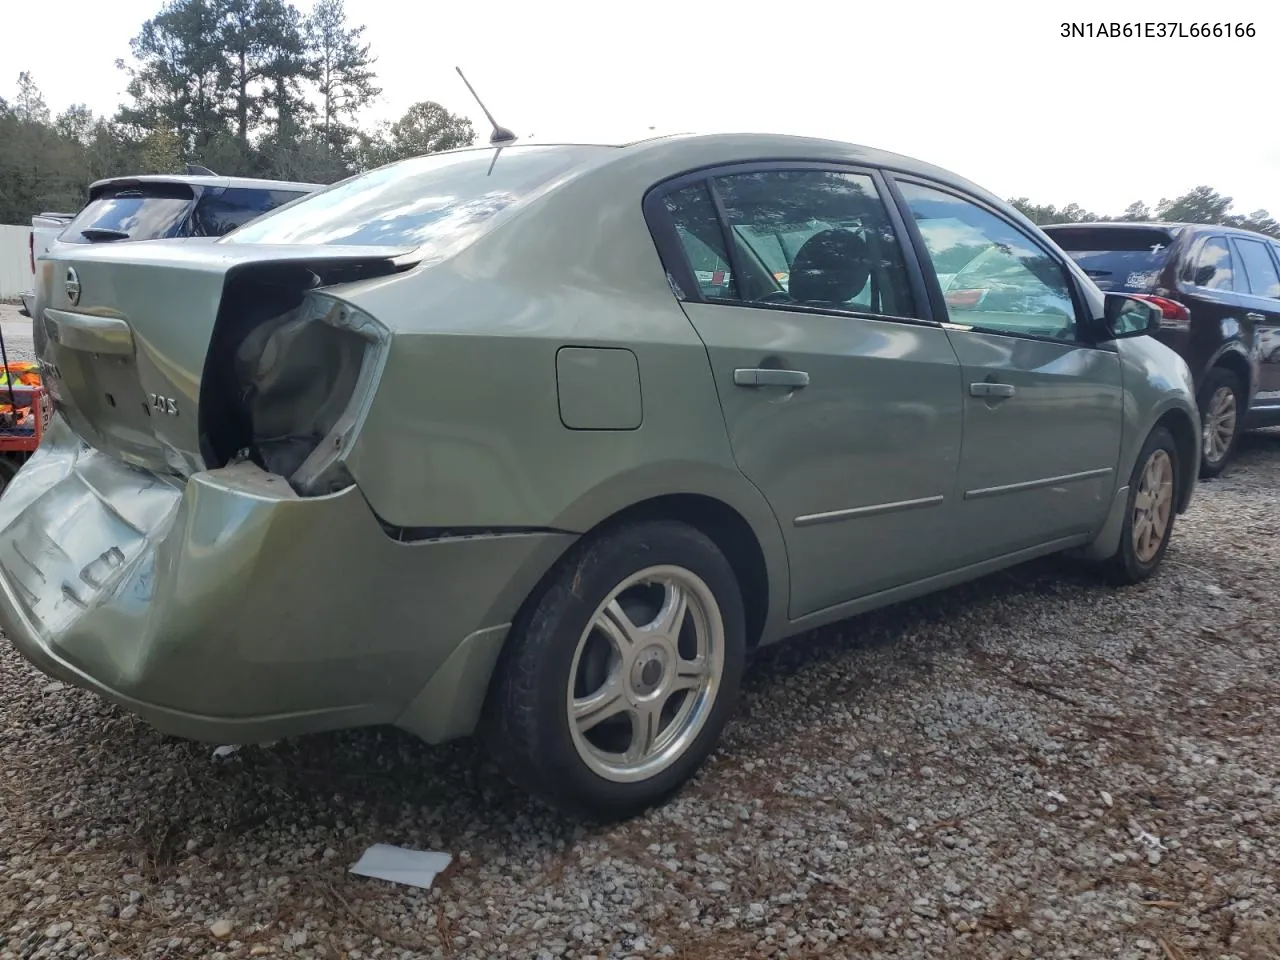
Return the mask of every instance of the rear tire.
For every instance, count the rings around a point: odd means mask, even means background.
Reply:
[[[1210,368],[1202,386],[1198,403],[1202,422],[1202,449],[1200,477],[1208,480],[1222,473],[1234,454],[1243,421],[1244,408],[1242,402],[1243,392],[1239,378],[1235,373],[1222,367]]]
[[[1170,431],[1162,426],[1154,429],[1148,437],[1137,459],[1130,478],[1125,520],[1117,552],[1102,563],[1102,568],[1110,580],[1119,585],[1132,585],[1148,579],[1159,567],[1166,553],[1173,533],[1180,493],[1180,471],[1177,446]]]
[[[490,734],[493,748],[511,780],[568,813],[604,821],[628,818],[669,797],[695,773],[717,742],[736,701],[746,656],[745,619],[740,589],[729,563],[713,542],[691,526],[671,521],[646,521],[617,527],[591,536],[569,553],[516,623],[494,680]]]

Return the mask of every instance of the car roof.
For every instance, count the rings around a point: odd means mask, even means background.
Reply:
[[[1042,225],[1041,229],[1047,231],[1060,228],[1116,229],[1131,228],[1154,229],[1167,232],[1171,237],[1185,233],[1189,235],[1209,232],[1257,238],[1278,242],[1276,238],[1260,232],[1232,226],[1219,224],[1164,221],[1099,221],[1097,222],[1071,222]]]
[[[485,168],[490,172],[507,157],[513,159],[527,153],[558,154],[563,161],[555,175],[530,185],[516,203],[502,204],[485,232],[521,222],[536,233],[548,215],[554,222],[561,214],[561,203],[599,204],[602,197],[633,197],[675,180],[738,165],[829,164],[850,168],[881,169],[905,176],[914,176],[980,200],[1033,231],[1039,228],[1006,201],[969,180],[943,168],[894,152],[841,141],[788,134],[750,133],[687,133],[656,136],[624,143],[527,141],[515,143],[480,144],[398,160],[379,169],[384,179],[400,166],[409,177],[425,161],[438,161],[446,167],[452,160]],[[375,171],[366,171],[339,182],[334,188],[357,182]],[[218,239],[218,243],[253,242],[237,238],[239,230]]]
[[[178,175],[157,174],[153,175],[133,175],[112,177],[99,180],[90,185],[90,194],[115,184],[134,183],[166,183],[218,188],[232,187],[254,189],[295,190],[303,192],[312,192],[326,188],[326,184],[319,184],[244,177],[197,175]]]
[[[587,165],[598,168],[620,163],[641,154],[655,166],[662,166],[664,160],[670,161],[670,176],[699,168],[742,162],[799,161],[828,162],[879,167],[921,176],[951,185],[1008,209],[1008,203],[980,186],[948,170],[908,156],[877,148],[836,140],[781,134],[749,133],[681,133],[656,136],[624,143],[595,142],[521,143],[497,147],[486,144],[460,148],[452,152],[562,148],[566,149],[599,148]]]
[[[1083,221],[1081,222],[1065,222],[1041,225],[1043,230],[1066,228],[1111,229],[1137,228],[1162,230],[1171,234],[1175,234],[1188,227],[1193,227],[1197,225],[1178,222],[1164,221]]]
[[[954,173],[908,156],[873,147],[829,139],[782,134],[756,133],[718,133],[712,134],[682,133],[648,138],[621,145],[622,150],[675,150],[687,144],[695,144],[706,148],[707,152],[717,154],[722,152],[754,154],[764,161],[775,155],[782,159],[792,159],[798,155],[808,154],[816,158],[831,157],[847,161],[851,159],[870,165],[886,167],[951,180],[961,179]]]

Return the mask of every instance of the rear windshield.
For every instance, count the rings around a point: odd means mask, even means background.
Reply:
[[[160,239],[180,235],[194,199],[193,191],[184,184],[140,184],[109,188],[90,201],[65,228],[59,238],[60,242],[87,243]]]
[[[452,244],[475,236],[494,215],[604,151],[609,147],[524,146],[495,150],[472,150],[433,154],[406,160],[351,178],[288,207],[276,210],[226,236],[221,242],[279,244],[340,244],[420,247],[447,239]]]
[[[1148,292],[1154,287],[1160,271],[1167,261],[1173,238],[1166,230],[1147,228],[1084,228],[1064,227],[1045,229],[1046,233],[1077,262],[1102,290],[1125,292]]]

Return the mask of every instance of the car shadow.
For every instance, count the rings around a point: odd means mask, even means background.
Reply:
[[[1270,428],[1263,430],[1249,431],[1241,434],[1237,442],[1237,458],[1241,458],[1251,460],[1256,457],[1267,457],[1280,455],[1280,428]]]

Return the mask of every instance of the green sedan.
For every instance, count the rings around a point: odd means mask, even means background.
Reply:
[[[831,141],[762,135],[666,137],[623,146],[533,145],[465,149],[403,161],[339,183],[210,242],[167,241],[68,248],[39,264],[35,343],[56,409],[44,443],[0,497],[0,621],[18,650],[46,673],[100,693],[172,735],[239,744],[356,725],[394,724],[434,743],[480,732],[517,781],[571,812],[597,818],[627,817],[675,792],[709,755],[732,711],[750,652],[790,635],[1048,554],[1070,550],[1120,583],[1140,582],[1158,569],[1197,478],[1200,426],[1186,364],[1149,336],[1160,314],[1143,301],[1103,293],[1034,225],[986,191],[941,169],[890,153]]]

